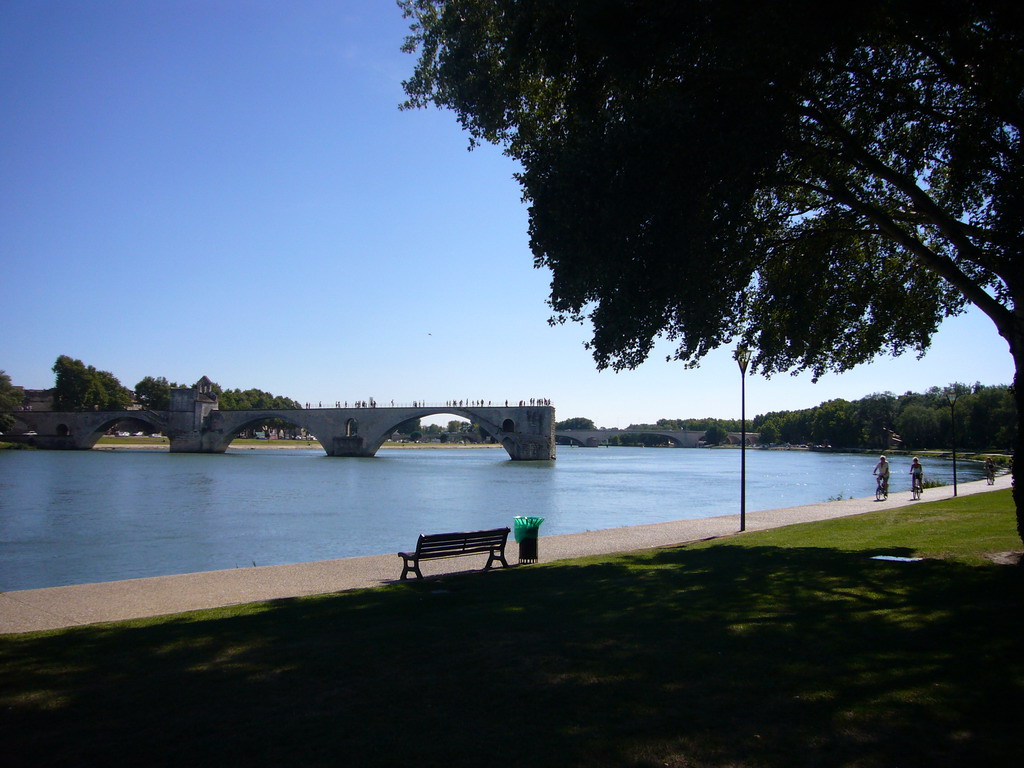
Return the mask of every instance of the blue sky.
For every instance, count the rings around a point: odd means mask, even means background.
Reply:
[[[561,418],[586,415],[603,427],[681,417],[738,417],[739,373],[728,349],[711,354],[698,371],[665,362],[666,346],[635,372],[598,372],[582,343],[590,336],[587,326],[548,327],[548,272],[534,269],[514,164],[491,146],[467,152],[467,140],[450,112],[397,110],[414,58],[399,51],[408,26],[390,0],[0,0],[0,254],[4,291],[0,365],[17,385],[35,389],[53,386],[52,362],[63,353],[113,373],[129,388],[148,375],[190,384],[205,374],[226,388],[253,387],[313,403],[374,398],[378,401],[551,398]],[[1005,345],[985,316],[975,312],[946,322],[925,358],[886,359],[812,384],[808,376],[749,377],[746,413],[805,408],[836,397],[856,399],[878,391],[917,391],[951,382],[1010,383],[1013,367]]]

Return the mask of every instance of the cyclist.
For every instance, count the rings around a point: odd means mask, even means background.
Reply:
[[[994,482],[995,471],[995,467],[994,463],[991,458],[987,458],[985,462],[985,467],[986,479],[989,485],[992,485]]]
[[[878,490],[883,496],[887,497],[890,468],[885,456],[883,454],[873,471],[873,475],[877,475]]]
[[[919,461],[919,457],[914,457],[912,463],[910,470],[912,490],[920,494],[923,490],[923,468]]]

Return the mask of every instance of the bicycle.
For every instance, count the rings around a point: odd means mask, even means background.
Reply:
[[[912,499],[917,500],[921,499],[923,488],[923,480],[919,477],[912,476]]]
[[[991,465],[986,468],[986,481],[989,486],[993,485],[995,481],[995,476],[994,469]]]
[[[877,477],[876,494],[876,501],[888,500],[888,479],[884,476],[880,475]]]

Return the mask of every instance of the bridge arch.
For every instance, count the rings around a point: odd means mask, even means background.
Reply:
[[[140,431],[148,433],[154,433],[163,432],[167,426],[158,419],[150,417],[147,411],[131,411],[111,416],[111,414],[97,414],[96,418],[89,418],[89,414],[85,414],[78,421],[78,429],[73,432],[69,426],[63,422],[57,425],[56,431],[59,436],[68,436],[73,438],[77,446],[85,448],[92,448],[104,434],[118,426],[124,427],[129,431]]]
[[[572,435],[558,434],[556,436],[556,440],[559,445],[565,445],[585,447],[595,447]]]
[[[113,419],[100,423],[96,430],[101,433],[105,433],[110,430],[116,427],[120,427],[127,431],[140,431],[151,433],[163,431],[165,427],[157,421],[135,416]]]
[[[372,448],[372,456],[393,435],[398,426],[407,421],[414,419],[419,420],[430,416],[445,415],[457,416],[479,426],[498,443],[497,431],[489,421],[469,408],[447,405],[445,406],[420,406],[402,409],[402,414],[394,415],[373,425],[367,424],[366,435]],[[371,414],[386,413],[392,409],[372,409],[364,421],[369,422]]]
[[[425,405],[412,407],[364,409],[361,413],[361,434],[352,438],[334,438],[335,445],[327,450],[331,455],[368,456],[374,455],[402,422],[437,415],[448,414],[466,419],[479,427],[482,433],[504,448],[513,460],[553,458],[553,441],[523,429],[516,422],[529,422],[526,411],[547,411],[553,409],[480,406]]]
[[[230,445],[244,430],[261,425],[272,419],[286,422],[300,429],[304,429],[315,439],[323,445],[318,436],[310,429],[306,419],[301,417],[309,411],[299,410],[274,410],[258,412],[246,411],[242,412],[230,411],[215,411],[219,416],[220,428],[209,442],[208,447],[211,452],[218,453],[224,453]]]

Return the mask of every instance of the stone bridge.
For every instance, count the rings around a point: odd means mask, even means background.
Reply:
[[[271,419],[280,419],[303,429],[315,436],[329,456],[365,457],[373,455],[404,421],[445,413],[463,417],[480,427],[482,431],[503,446],[513,460],[551,460],[555,458],[554,421],[554,408],[550,406],[497,407],[411,406],[404,407],[332,408],[292,410],[211,411],[204,428],[187,435],[168,433],[172,451],[222,453],[242,430],[262,424]]]
[[[81,450],[92,448],[106,432],[116,426],[128,431],[142,431],[148,433],[165,433],[169,427],[168,411],[134,410],[120,411],[85,411],[81,412],[27,411],[6,412],[15,418],[15,427],[0,436],[0,440],[31,445],[42,449]]]
[[[504,448],[513,461],[555,460],[554,408],[550,406],[467,407],[441,406],[381,407],[219,411],[216,395],[201,381],[196,387],[171,390],[171,408],[167,411],[138,410],[102,412],[14,411],[15,427],[0,438],[6,441],[24,443],[47,449],[83,450],[92,448],[104,433],[115,426],[150,433],[161,432],[168,437],[171,452],[202,453],[223,453],[242,430],[277,418],[305,430],[316,438],[329,456],[350,457],[371,457],[403,421],[439,414],[452,414],[469,419]]]
[[[555,439],[565,444],[577,445],[584,447],[597,447],[607,443],[610,437],[617,436],[640,434],[648,434],[662,436],[668,438],[675,447],[698,447],[704,437],[706,430],[669,430],[647,429],[606,429],[602,430],[556,430]],[[729,443],[739,445],[742,439],[741,432],[729,433]],[[759,433],[747,432],[746,437],[748,445],[756,443],[759,437]]]

